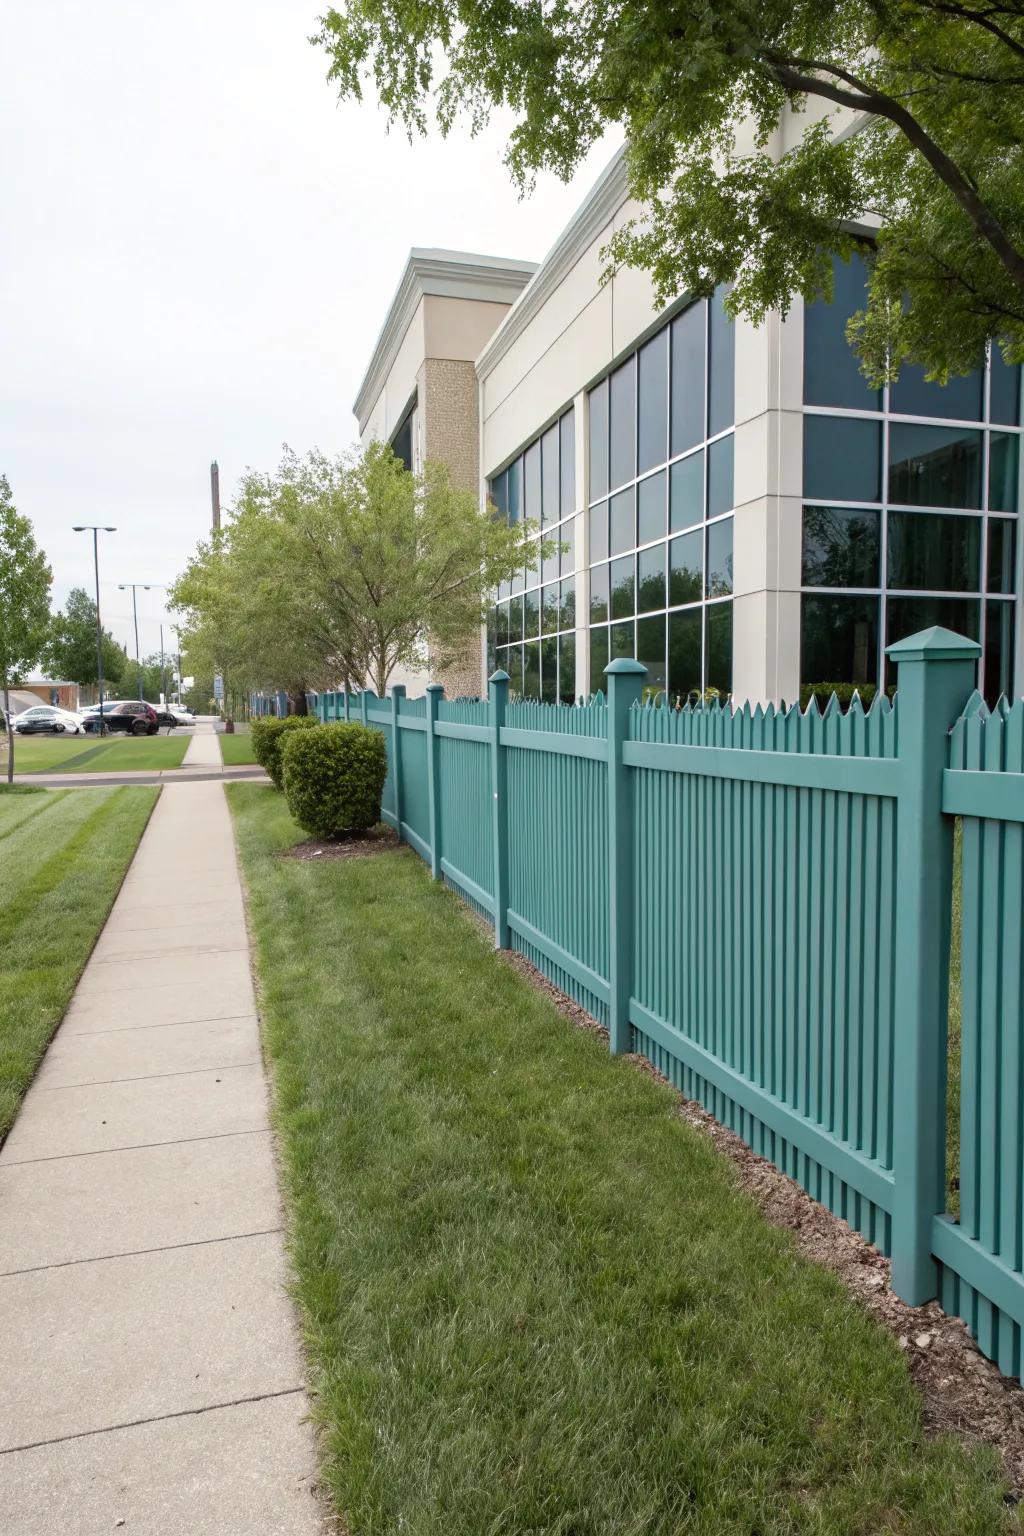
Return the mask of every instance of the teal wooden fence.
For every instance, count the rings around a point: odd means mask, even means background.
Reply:
[[[709,708],[675,710],[640,702],[646,669],[623,659],[606,669],[608,693],[577,707],[512,700],[505,674],[496,673],[484,702],[447,701],[435,686],[423,698],[321,695],[320,718],[358,718],[386,732],[390,767],[383,816],[432,868],[493,924],[497,947],[514,947],[607,1026],[612,1052],[635,1051],[891,1257],[894,1289],[915,1305],[935,1297],[967,1321],[983,1350],[1009,1372],[1020,1374],[1024,1292],[1024,1056],[1021,1039],[1024,977],[1024,703],[989,714],[973,690],[978,644],[936,628],[889,648],[898,670],[898,696],[842,711]],[[947,1214],[945,1192],[947,1024],[955,819],[963,819],[960,1217]]]

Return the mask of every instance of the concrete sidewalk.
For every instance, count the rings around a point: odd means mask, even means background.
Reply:
[[[99,1536],[117,1529],[153,1536],[312,1536],[322,1530],[300,1348],[286,1287],[288,1275],[242,901],[228,809],[220,783],[166,785],[113,911],[0,1158],[0,1526],[21,1536]]]
[[[196,768],[210,769],[223,767],[219,741],[214,726],[208,722],[197,722],[183,761],[182,766],[187,769]]]

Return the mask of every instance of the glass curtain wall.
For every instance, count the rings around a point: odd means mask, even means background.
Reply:
[[[576,596],[574,528],[575,488],[575,409],[571,407],[490,482],[491,497],[499,513],[512,523],[529,518],[537,524],[537,538],[554,542],[554,553],[500,588],[488,627],[488,659],[509,672],[512,690],[524,696],[571,703],[576,697]]]
[[[905,368],[896,384],[881,391],[870,390],[844,337],[847,318],[864,303],[864,265],[856,258],[849,264],[834,262],[834,302],[806,305],[804,325],[804,417],[801,606],[801,682],[891,683],[895,680],[883,653],[888,644],[936,623],[978,639],[983,644],[982,688],[989,703],[1011,691],[1014,647],[1020,440],[1020,368],[1007,368],[997,351],[977,371],[944,387],[925,381],[921,369]]]
[[[711,688],[726,696],[732,687],[734,331],[718,295],[689,305],[589,392],[589,632],[591,688],[601,688],[603,668],[614,658],[635,656],[648,667],[650,686],[683,701]]]

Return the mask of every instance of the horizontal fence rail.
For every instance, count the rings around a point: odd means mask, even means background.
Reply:
[[[572,706],[510,699],[506,674],[494,674],[486,701],[446,700],[435,685],[422,697],[322,694],[315,703],[321,720],[356,719],[383,730],[389,750],[383,817],[493,928],[497,947],[514,947],[607,1027],[612,1052],[634,1051],[888,1255],[897,1292],[915,1305],[934,1297],[966,1320],[984,1352],[1019,1375],[1024,1314],[1024,941],[1024,702],[989,713],[973,690],[977,644],[938,629],[889,647],[900,681],[895,701],[783,710],[641,703],[645,668],[625,659],[606,668],[607,693]],[[962,1026],[958,1221],[945,1211],[947,1019],[955,820],[962,820]]]

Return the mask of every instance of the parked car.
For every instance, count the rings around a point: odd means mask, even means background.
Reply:
[[[80,734],[84,732],[85,726],[82,717],[54,706],[41,705],[31,707],[12,718],[13,730],[19,734]]]
[[[158,716],[152,706],[142,701],[131,700],[118,702],[112,707],[104,704],[102,719],[108,732],[118,731],[140,736],[155,734],[159,728]],[[91,732],[99,732],[101,717],[97,706],[86,729]]]
[[[173,703],[167,706],[170,712],[174,717],[176,724],[180,726],[193,726],[196,722],[196,718],[193,712],[181,705]]]
[[[179,724],[171,706],[167,705],[156,704],[151,706],[156,714],[159,726],[165,726],[172,728]]]

